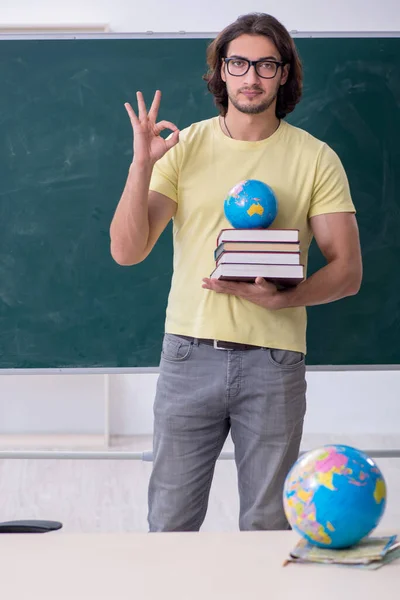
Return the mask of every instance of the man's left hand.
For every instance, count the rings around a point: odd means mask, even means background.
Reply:
[[[254,283],[249,283],[229,281],[207,278],[203,279],[202,287],[213,291],[217,293],[229,294],[237,296],[270,310],[275,310],[283,308],[283,294],[277,290],[276,286],[272,283],[267,281],[263,278],[257,277]]]

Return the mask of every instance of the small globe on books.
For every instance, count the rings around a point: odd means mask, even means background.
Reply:
[[[370,457],[360,450],[344,445],[330,445],[318,448],[306,453],[299,458],[288,473],[284,486],[283,499],[285,514],[292,528],[310,543],[317,546],[335,549],[351,547],[359,542],[375,529],[383,515],[386,505],[386,484],[380,469]]]
[[[275,195],[272,189],[266,184],[258,180],[251,179],[238,182],[229,192],[224,202],[224,213],[233,228],[241,229],[258,228],[267,228],[272,224],[276,217],[278,209],[278,203]]]

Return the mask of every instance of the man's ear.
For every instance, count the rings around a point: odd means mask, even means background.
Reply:
[[[282,69],[281,85],[284,85],[287,81],[289,75],[290,65],[288,64],[286,64]]]
[[[225,59],[221,59],[221,68],[220,70],[221,78],[226,84],[226,64],[224,60]]]

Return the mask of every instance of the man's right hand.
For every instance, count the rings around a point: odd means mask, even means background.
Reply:
[[[156,122],[161,99],[161,92],[157,89],[151,107],[148,113],[147,113],[143,95],[139,90],[137,93],[138,117],[129,103],[125,103],[125,107],[128,113],[133,129],[133,144],[134,160],[136,164],[143,166],[152,166],[170,149],[178,143],[179,139],[179,130],[172,122],[164,121]],[[171,137],[167,140],[161,137],[160,134],[164,129],[170,129],[173,133]]]

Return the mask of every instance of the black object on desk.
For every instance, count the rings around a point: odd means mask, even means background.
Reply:
[[[0,534],[7,533],[7,534],[14,533],[46,533],[52,531],[58,530],[62,528],[62,523],[56,521],[38,520],[15,520],[17,521],[12,521],[0,523]]]

